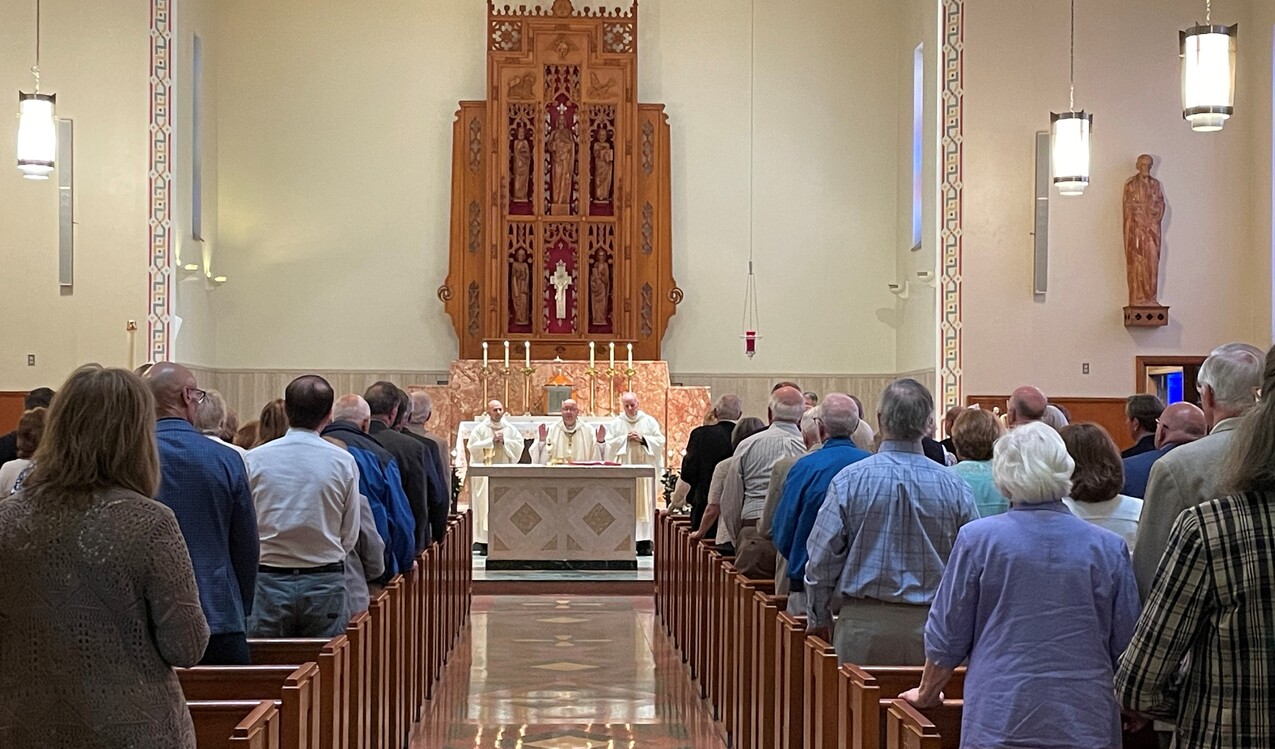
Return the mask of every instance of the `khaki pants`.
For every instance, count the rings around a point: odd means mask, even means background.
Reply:
[[[834,631],[834,644],[839,662],[867,666],[897,665],[921,666],[925,663],[924,630],[930,606],[886,603],[873,599],[848,599],[843,604]]]

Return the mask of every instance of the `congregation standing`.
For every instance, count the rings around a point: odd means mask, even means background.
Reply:
[[[1275,352],[1233,342],[1216,348],[1196,376],[1201,405],[1182,402],[1165,407],[1155,395],[1133,395],[1124,408],[1131,447],[1122,453],[1103,426],[1077,421],[1036,387],[1020,386],[1007,400],[1004,417],[973,405],[944,412],[945,440],[935,440],[935,405],[927,388],[910,379],[896,380],[881,394],[875,439],[861,440],[862,408],[850,395],[802,393],[790,382],[774,386],[767,420],[740,435],[747,420],[735,396],[722,396],[688,441],[681,477],[694,540],[714,544],[749,578],[775,574],[775,593],[787,595],[789,613],[806,616],[808,632],[834,644],[839,660],[863,666],[924,666],[918,686],[900,696],[922,709],[937,704],[955,668],[965,665],[962,747],[1121,747],[1123,735],[1154,733],[1162,747],[1258,747],[1275,743],[1275,684],[1265,677],[1275,666],[1275,407],[1260,394],[1275,391]],[[768,498],[759,523],[750,523],[743,509],[760,494]],[[776,409],[796,396],[807,410],[799,419]],[[742,553],[738,537],[753,532],[754,553]]]

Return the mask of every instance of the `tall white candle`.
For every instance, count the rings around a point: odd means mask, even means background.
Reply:
[[[503,342],[504,350],[504,366],[507,370],[510,365],[510,342],[507,340]]]
[[[609,342],[609,360],[610,368],[614,369],[615,365],[615,346],[614,342]]]
[[[488,367],[489,362],[488,355],[488,344],[485,340],[482,344],[483,360],[483,366],[484,368]]]
[[[525,368],[530,368],[530,341],[524,341]]]
[[[628,342],[627,347],[627,361],[628,369],[633,369],[633,344]]]
[[[590,369],[596,369],[596,346],[595,342],[589,341]]]

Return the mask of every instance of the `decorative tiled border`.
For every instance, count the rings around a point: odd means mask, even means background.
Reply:
[[[172,285],[172,182],[171,168],[172,146],[172,8],[175,0],[153,0],[150,21],[150,106],[149,129],[150,140],[149,197],[149,268],[148,272],[149,306],[147,321],[147,360],[155,362],[167,360],[170,355],[171,339]]]
[[[961,275],[963,244],[963,18],[964,0],[941,0],[942,46],[941,50],[942,86],[941,112],[942,118],[940,201],[940,231],[939,344],[939,409],[962,402],[962,338]]]

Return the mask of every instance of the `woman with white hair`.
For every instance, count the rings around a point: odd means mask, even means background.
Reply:
[[[1010,511],[962,526],[929,614],[925,632],[926,662],[920,686],[900,696],[922,709],[941,702],[941,691],[956,667],[968,659],[961,739],[961,747],[1085,747],[1089,749],[1119,749],[1122,740],[1120,712],[1112,687],[1117,660],[1129,642],[1139,613],[1139,598],[1127,549],[1120,536],[1071,515],[1062,500],[1069,493],[1074,465],[1058,432],[1043,423],[1028,423],[996,442],[993,459],[994,482],[1011,503]]]

